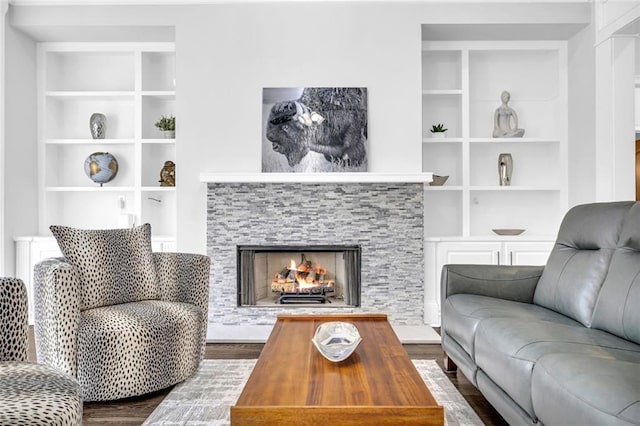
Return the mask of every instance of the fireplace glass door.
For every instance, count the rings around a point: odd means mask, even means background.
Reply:
[[[290,305],[302,306],[315,305],[331,307],[347,306],[352,307],[360,305],[360,246],[238,246],[238,306],[267,306]]]

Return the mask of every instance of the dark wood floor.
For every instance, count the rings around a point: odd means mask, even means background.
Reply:
[[[149,395],[106,403],[84,403],[83,425],[139,425],[144,421],[171,390],[170,388]],[[503,426],[507,424],[478,391],[462,374],[462,373],[447,375],[451,381],[486,425],[498,425]],[[256,359],[262,350],[263,344],[207,344],[205,359]],[[404,346],[411,359],[435,359],[442,369],[442,354],[440,344],[412,344]],[[35,361],[35,354],[32,333],[30,339],[30,359]]]

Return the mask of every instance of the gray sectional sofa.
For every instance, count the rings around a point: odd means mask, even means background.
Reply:
[[[442,272],[442,345],[445,352],[445,369],[452,371],[458,368],[510,424],[575,425],[640,425],[640,203],[628,202],[584,204],[573,208],[564,217],[554,248],[546,266],[446,265]]]

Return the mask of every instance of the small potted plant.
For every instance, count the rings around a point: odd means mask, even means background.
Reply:
[[[445,125],[441,124],[434,124],[431,129],[430,132],[432,133],[432,137],[436,138],[441,137],[446,137],[445,131],[449,130],[443,126]]]
[[[175,117],[172,115],[168,117],[163,115],[154,125],[158,128],[163,132],[163,138],[175,138]]]

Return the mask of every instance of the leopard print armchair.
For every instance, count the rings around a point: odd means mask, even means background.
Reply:
[[[35,266],[34,285],[36,347],[38,358],[45,363],[77,377],[85,401],[100,401],[120,399],[156,391],[183,381],[196,371],[204,354],[208,318],[209,258],[203,255],[180,253],[150,253],[150,229],[144,226],[125,230],[83,231],[70,228],[53,229],[65,258],[46,259]],[[87,242],[79,232],[90,233]],[[105,238],[106,244],[95,242]]]
[[[0,425],[17,424],[44,425],[79,425],[82,421],[83,402],[80,393],[79,385],[75,379],[48,366],[27,362],[28,339],[27,306],[27,294],[25,286],[21,280],[13,278],[0,278],[0,351]]]

